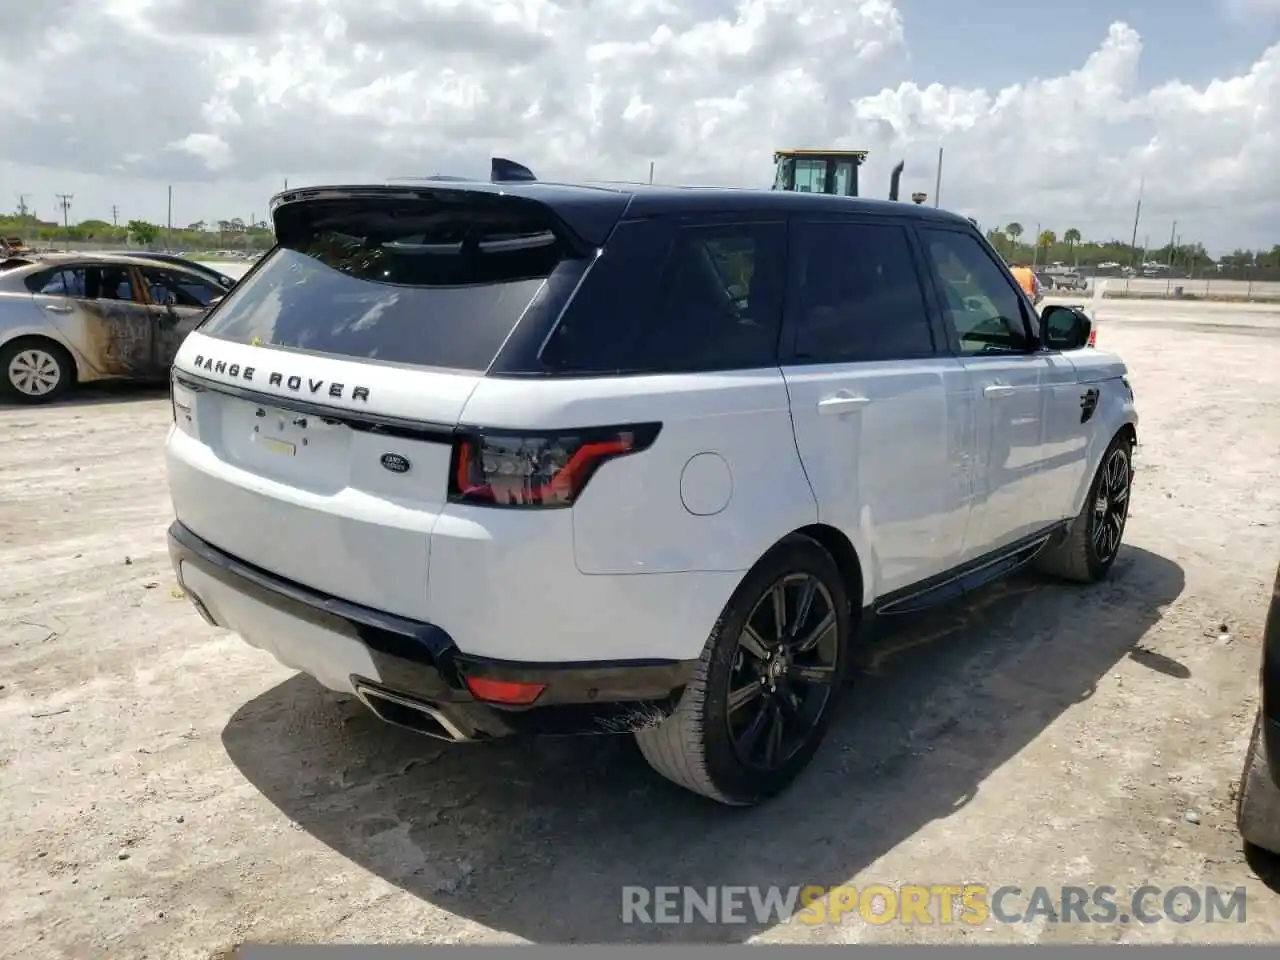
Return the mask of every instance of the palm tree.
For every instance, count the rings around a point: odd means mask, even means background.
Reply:
[[[1078,261],[1074,256],[1075,247],[1081,240],[1081,234],[1079,230],[1073,227],[1066,230],[1063,237],[1064,242],[1067,244],[1069,256],[1073,256],[1073,260],[1078,266]]]
[[[1046,261],[1050,248],[1057,242],[1057,238],[1054,232],[1050,230],[1046,230],[1041,233],[1037,239],[1037,245],[1043,250]]]
[[[1015,221],[1010,223],[1005,227],[1003,232],[1008,236],[1011,242],[1010,244],[1009,257],[1011,261],[1017,258],[1017,252],[1019,244],[1019,239],[1024,232],[1023,224]]]

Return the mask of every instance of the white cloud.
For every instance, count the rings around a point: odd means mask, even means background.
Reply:
[[[169,148],[181,151],[201,159],[208,170],[215,172],[228,167],[232,161],[232,151],[228,144],[218,134],[202,133],[192,133],[181,139],[169,144]]]
[[[1214,244],[1273,244],[1280,217],[1280,43],[1261,53],[1250,71],[1194,88],[1177,82],[1142,90],[1137,79],[1143,42],[1135,30],[1117,22],[1075,72],[992,90],[903,81],[910,39],[892,0],[861,0],[839,5],[807,0],[478,0],[50,0],[5,14],[0,70],[23,81],[0,87],[0,175],[11,192],[75,191],[83,215],[100,215],[115,202],[134,215],[155,217],[164,210],[165,184],[176,183],[175,202],[187,221],[261,209],[286,176],[293,183],[447,172],[482,175],[493,153],[521,160],[542,176],[642,179],[652,159],[662,181],[768,185],[773,148],[784,146],[855,146],[871,150],[862,192],[882,196],[895,161],[907,159],[904,189],[933,191],[937,148],[945,147],[943,203],[992,224],[1011,220],[1108,236],[1127,235],[1139,178],[1146,176],[1145,218]],[[103,172],[129,169],[130,180]]]

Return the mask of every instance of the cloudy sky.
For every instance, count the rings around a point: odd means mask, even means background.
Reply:
[[[1183,239],[1201,239],[1213,250],[1280,241],[1280,0],[1075,0],[1065,6],[996,0],[77,0],[1,0],[0,209],[16,207],[19,193],[41,217],[56,217],[55,193],[74,193],[71,217],[165,220],[167,185],[174,185],[174,222],[264,216],[268,197],[283,186],[442,173],[484,176],[493,153],[526,162],[542,178],[646,179],[653,160],[658,181],[768,186],[775,146],[841,146],[870,149],[863,194],[884,195],[893,163],[905,158],[904,189],[933,191],[938,148],[944,147],[942,203],[991,225],[1017,220],[1027,226],[1128,239],[1140,178],[1147,178],[1140,240],[1166,243],[1174,220]]]

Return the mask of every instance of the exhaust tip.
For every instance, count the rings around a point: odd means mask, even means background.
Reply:
[[[437,739],[453,742],[466,742],[474,739],[463,731],[440,710],[428,704],[376,687],[364,682],[357,682],[354,686],[357,697],[376,717],[386,723]]]

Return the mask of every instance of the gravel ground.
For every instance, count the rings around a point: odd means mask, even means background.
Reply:
[[[0,839],[0,957],[214,957],[241,941],[466,942],[677,940],[824,942],[1278,942],[1280,901],[1246,861],[1233,825],[1233,792],[1255,707],[1259,638],[1280,532],[1280,312],[1107,303],[1099,343],[1127,357],[1144,422],[1127,544],[1108,583],[1087,590],[1019,578],[887,635],[811,771],[793,791],[761,810],[733,811],[700,801],[651,775],[628,737],[451,747],[377,724],[357,703],[337,697],[201,621],[175,589],[162,536],[171,517],[161,454],[170,415],[167,397],[150,390],[100,388],[48,409],[0,408],[0,812],[10,825]],[[1141,885],[1248,886],[1246,923],[1002,924],[933,926],[771,924],[636,926],[620,922],[623,885],[955,884],[1112,885],[1123,894]]]

